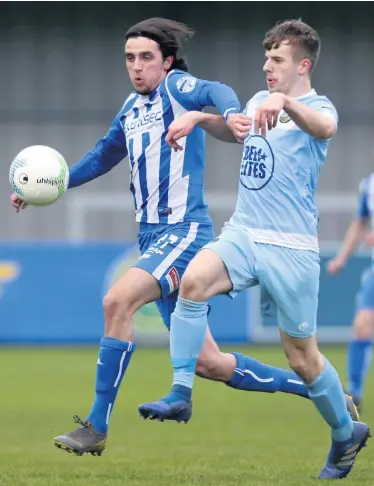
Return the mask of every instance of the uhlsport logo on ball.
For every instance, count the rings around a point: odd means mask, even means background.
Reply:
[[[169,341],[169,334],[164,324],[157,308],[156,304],[154,302],[144,305],[133,317],[134,332],[137,341],[149,345],[155,345],[164,344]],[[136,262],[140,256],[139,250],[134,247],[116,259],[107,270],[105,277],[103,293],[105,295],[111,287],[116,284],[119,280]]]

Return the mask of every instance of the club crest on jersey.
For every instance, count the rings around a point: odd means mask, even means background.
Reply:
[[[184,76],[177,80],[176,86],[179,92],[182,93],[187,93],[191,92],[195,89],[196,85],[196,78],[195,78],[191,76]]]
[[[283,113],[279,119],[280,123],[288,123],[291,119],[291,118],[287,113]]]
[[[267,140],[260,135],[255,135],[248,138],[244,147],[242,161],[240,169],[240,183],[249,190],[260,190],[267,185],[273,176],[274,168],[274,156],[270,145]]]

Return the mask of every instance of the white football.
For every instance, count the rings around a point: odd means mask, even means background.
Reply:
[[[19,199],[31,205],[38,206],[45,206],[51,204],[63,196],[67,189],[69,182],[69,168],[63,156],[55,150],[47,146],[35,145],[26,148],[19,153],[13,161],[10,168],[9,179],[11,185],[14,192],[18,195]]]

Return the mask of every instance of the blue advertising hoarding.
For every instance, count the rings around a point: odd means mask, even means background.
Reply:
[[[103,333],[103,319],[102,300],[106,292],[138,258],[138,250],[134,244],[28,244],[17,243],[0,245],[0,306],[1,312],[0,343],[74,344],[87,343],[98,343]],[[364,274],[370,267],[371,262],[369,254],[359,254],[353,257],[339,276],[332,277],[327,274],[325,267],[327,260],[332,256],[326,253],[321,255],[321,272],[318,317],[318,333],[321,341],[344,342],[348,339],[354,311],[356,293]],[[260,291],[256,288],[239,295],[234,301],[225,296],[219,296],[211,300],[212,308],[209,321],[213,336],[220,342],[279,342],[275,316],[261,311]],[[137,342],[148,345],[167,344],[168,334],[163,325],[154,303],[145,305],[133,318]]]
[[[0,245],[0,306],[1,312],[0,343],[44,343],[48,344],[75,343],[98,343],[103,333],[103,319],[102,300],[109,287],[136,261],[138,255],[137,247],[132,244],[85,244],[81,245],[59,244],[23,244]],[[219,296],[212,300],[212,311],[209,319],[213,335],[219,342],[244,342],[248,340],[248,315],[250,303],[244,293],[234,302],[226,296]],[[168,342],[168,334],[163,325],[155,304],[147,304],[133,318],[137,340],[146,344],[163,344]]]

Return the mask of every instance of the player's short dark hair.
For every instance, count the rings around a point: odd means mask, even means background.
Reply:
[[[302,55],[311,61],[311,72],[313,71],[318,60],[320,52],[321,42],[318,33],[311,27],[299,19],[297,19],[279,22],[266,33],[263,43],[265,50],[269,50],[273,48],[278,48],[283,41],[294,46],[301,51]]]
[[[164,59],[172,55],[174,59],[170,69],[179,69],[184,71],[188,71],[188,67],[186,59],[183,57],[179,57],[179,50],[181,49],[183,41],[189,40],[193,36],[194,31],[184,24],[173,20],[162,18],[151,18],[140,22],[130,28],[127,32],[125,37],[126,41],[132,37],[146,37],[158,43]]]

